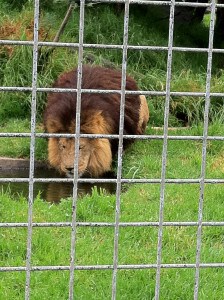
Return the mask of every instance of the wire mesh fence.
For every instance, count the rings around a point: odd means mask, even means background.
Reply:
[[[215,227],[224,226],[224,222],[216,220],[210,221],[203,221],[203,209],[205,184],[224,184],[224,178],[206,178],[207,145],[209,141],[224,141],[224,136],[208,134],[210,97],[223,97],[224,93],[212,92],[210,87],[211,83],[211,77],[213,53],[224,53],[224,49],[214,49],[213,45],[216,11],[217,7],[224,7],[224,4],[218,4],[213,0],[209,3],[177,1],[173,0],[169,1],[107,0],[89,1],[99,3],[124,3],[123,43],[119,45],[99,44],[85,44],[84,40],[85,0],[80,0],[79,37],[79,43],[56,42],[38,41],[39,15],[39,0],[34,0],[34,18],[33,41],[0,40],[0,45],[24,45],[33,47],[32,86],[0,86],[0,92],[32,92],[31,111],[31,129],[29,133],[19,133],[5,132],[0,133],[0,138],[25,137],[30,137],[30,157],[29,178],[0,178],[1,183],[8,182],[29,183],[28,210],[28,219],[26,223],[15,222],[11,223],[5,222],[0,224],[0,228],[27,228],[26,266],[0,266],[0,272],[18,271],[26,273],[25,292],[25,299],[30,299],[30,282],[33,271],[45,271],[66,270],[70,272],[69,281],[69,299],[76,299],[74,288],[77,283],[75,279],[75,270],[112,270],[111,298],[117,300],[117,278],[118,270],[154,269],[156,270],[154,299],[159,299],[161,295],[161,269],[180,269],[195,269],[194,284],[194,299],[199,299],[200,270],[206,268],[224,268],[224,262],[201,263],[202,232],[203,226]],[[113,139],[118,137],[119,141],[116,179],[79,178],[78,171],[78,162],[76,158],[74,165],[74,178],[35,178],[34,172],[35,162],[35,141],[40,138],[53,137],[75,137],[75,157],[78,157],[80,138],[85,137],[94,139],[104,137]],[[78,49],[78,76],[77,89],[54,88],[37,86],[38,68],[38,50],[39,46],[66,47]],[[36,132],[37,96],[39,92],[77,93],[76,134],[53,134]],[[80,114],[82,93],[117,93],[121,96],[120,114],[119,135],[87,134],[80,134]],[[129,18],[129,7],[133,4],[159,6],[169,6],[169,33],[167,46],[137,45],[130,45],[128,40]],[[81,88],[82,79],[83,54],[85,49],[120,49],[122,53],[122,75],[121,90],[94,90]],[[125,91],[127,66],[128,62],[127,55],[129,50],[140,51],[166,51],[167,57],[166,88],[162,91],[151,90],[131,91]],[[124,111],[125,97],[129,94],[134,94],[150,96],[165,96],[164,123],[162,135],[149,134],[140,136],[124,134]],[[34,184],[38,182],[69,182],[73,183],[72,208],[71,222],[33,222]],[[123,139],[158,140],[163,141],[161,171],[161,176],[157,178],[146,178],[132,179],[122,178],[123,146]],[[77,217],[78,184],[84,182],[94,183],[107,182],[112,182],[116,184],[116,195],[115,218],[114,222],[80,222]],[[70,266],[36,266],[31,263],[32,253],[32,235],[34,227],[66,227],[71,228]],[[122,191],[121,187],[123,183],[128,184],[142,183],[160,185],[159,213],[157,222],[126,222],[120,221],[120,204]],[[178,47],[174,45],[174,23],[176,7],[210,7],[209,43],[207,48]],[[158,227],[157,260],[152,264],[119,264],[119,236],[122,227]],[[114,234],[113,263],[102,265],[80,265],[76,263],[76,240],[78,227],[109,227],[114,228]],[[174,52],[207,53],[207,70],[205,92],[177,92],[171,90],[172,61]],[[169,124],[170,100],[172,96],[188,96],[205,97],[203,135],[170,135],[168,130]],[[201,171],[199,178],[167,178],[168,140],[189,140],[202,142],[201,165]],[[165,190],[168,184],[198,184],[200,188],[198,207],[198,219],[193,221],[164,221]],[[162,263],[163,236],[164,228],[171,226],[195,227],[197,231],[197,243],[194,263]]]

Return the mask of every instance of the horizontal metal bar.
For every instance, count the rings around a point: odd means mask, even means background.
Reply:
[[[146,179],[148,178],[140,179],[128,179],[122,178],[121,183],[125,184],[123,183],[136,184],[134,183],[143,184],[159,184],[161,183],[161,179]],[[79,178],[76,182],[83,183],[116,183],[117,181],[116,179],[92,178]],[[197,178],[193,179],[165,179],[165,183],[170,184],[199,184],[201,181],[201,179]],[[32,180],[36,183],[40,182],[43,183],[56,182],[54,183],[63,182],[69,182],[73,183],[74,180],[71,178],[35,178]],[[2,182],[9,183],[15,182],[22,183],[27,183],[29,182],[29,178],[0,178],[0,183],[4,183]],[[222,184],[224,183],[224,179],[206,179],[203,181],[207,184]]]
[[[119,265],[118,264],[117,269],[122,270],[129,270],[133,269],[137,270],[146,269],[155,269],[157,268],[157,264],[131,264],[129,265]],[[30,271],[59,271],[57,270],[64,271],[68,271],[70,270],[70,266],[32,266]],[[78,265],[74,266],[75,270],[113,270],[113,265],[89,265],[77,266]],[[183,264],[173,264],[169,263],[171,264],[161,264],[161,268],[167,269],[174,268],[196,268],[196,264],[189,263]],[[26,267],[20,266],[12,267],[8,266],[10,267],[0,267],[0,272],[5,272],[26,271]],[[199,266],[201,268],[224,268],[224,263],[200,263]]]
[[[39,41],[37,46],[56,47],[63,47],[77,49],[79,48],[79,44],[77,43],[59,42],[44,41]],[[165,46],[143,45],[127,45],[128,50],[157,51],[167,51],[169,47]],[[113,49],[117,50],[118,49],[122,50],[123,49],[123,45],[117,44],[90,44],[86,43],[88,44],[83,44],[83,48],[92,49]],[[10,40],[6,40],[0,39],[0,45],[8,45],[17,46],[15,45],[22,46],[20,45],[29,46],[33,46],[33,41]],[[182,52],[202,52],[206,53],[208,52],[208,48],[183,47],[175,46],[174,45],[173,50],[173,51]],[[224,49],[220,48],[214,48],[211,52],[218,53],[224,53]]]
[[[120,222],[119,225],[121,227],[157,227],[159,226],[159,222]],[[48,222],[38,223],[34,222],[33,224],[32,222],[32,227],[36,227],[40,228],[45,227],[71,227],[71,222]],[[112,222],[78,222],[76,223],[78,227],[114,227],[116,223]],[[163,222],[163,226],[166,227],[172,227],[178,226],[191,227],[198,226],[198,222],[191,221],[187,221],[185,222],[181,221],[177,222]],[[4,223],[0,223],[0,228],[23,228],[28,226],[28,223],[10,223],[6,222]],[[202,222],[202,226],[214,227],[219,226],[224,226],[224,222],[214,221],[209,221],[205,222],[206,221]]]
[[[170,6],[170,1],[162,1],[156,0],[158,1],[152,0],[129,0],[129,4],[149,5],[154,5],[158,6],[162,5],[166,6]],[[212,5],[209,3],[199,3],[195,1],[196,2],[178,1],[180,2],[175,2],[175,6],[180,6],[199,7],[209,7]],[[125,0],[92,0],[89,2],[96,3],[125,3]],[[224,7],[224,5],[223,4],[219,4],[220,7]]]
[[[129,4],[149,5],[163,6],[170,6],[171,2],[172,1],[158,0],[129,0]],[[185,0],[181,1],[175,2],[175,6],[197,7],[210,7],[211,5],[211,3],[201,3],[194,1],[196,2],[192,2],[184,1]],[[89,2],[96,3],[125,3],[125,0],[92,0]],[[224,7],[224,4],[216,4],[216,7]]]
[[[124,92],[127,95],[135,95],[156,96],[165,96],[167,92],[163,91],[140,91],[142,90],[134,91],[128,91],[128,90]],[[45,92],[64,93],[76,93],[78,89],[66,88],[37,88],[37,92]],[[0,92],[32,92],[32,87],[12,87],[0,86]],[[184,96],[189,97],[205,97],[205,92],[178,92],[172,91],[174,92],[170,92],[170,95],[176,97]],[[81,91],[84,95],[84,93],[97,94],[109,94],[114,93],[119,94],[122,92],[119,90],[108,90],[86,89],[82,89]],[[212,97],[224,97],[224,93],[222,92],[214,92],[209,94]]]
[[[58,93],[77,93],[77,89],[67,88],[37,88],[37,92],[43,92],[47,93],[51,92]],[[139,91],[125,91],[126,96],[127,95],[136,95],[161,96],[165,96],[165,91],[143,91],[137,90]],[[0,86],[0,92],[31,92],[33,88],[29,87],[18,87]],[[121,90],[106,90],[86,89],[82,89],[81,91],[84,95],[84,93],[97,94],[113,94],[111,93],[121,94]],[[173,91],[175,92],[171,92],[171,96],[190,96],[201,97],[205,97],[205,92],[177,92]],[[224,93],[211,93],[211,96],[218,97],[224,96]]]
[[[163,134],[161,135],[123,135],[124,140],[125,139],[146,140],[161,140],[165,139]],[[63,137],[70,138],[75,137],[75,134],[47,133],[36,133],[35,136],[36,138],[40,138],[59,137],[57,138]],[[182,136],[175,135],[171,135],[167,137],[170,140],[184,140],[201,141],[203,140],[203,136],[190,136],[180,135]],[[116,139],[120,136],[119,135],[99,134],[80,134],[81,139],[82,138],[101,138]],[[0,133],[0,138],[6,138],[10,137],[17,138],[30,138],[31,134],[29,133]],[[224,140],[224,136],[209,136],[208,135],[207,140],[214,141],[222,141]],[[162,127],[161,130],[162,132]],[[177,130],[178,132],[178,127]]]
[[[129,4],[149,5],[162,6],[170,6],[170,1],[163,1],[139,0],[129,0]],[[199,3],[195,1],[196,2],[178,1],[180,2],[175,2],[175,6],[198,7],[210,7],[211,5],[212,4],[206,3]],[[124,4],[125,2],[125,0],[92,0],[88,2],[90,2],[94,4],[109,3],[117,3]],[[216,7],[224,7],[224,5],[222,4],[216,4]],[[86,4],[88,4],[87,2]]]

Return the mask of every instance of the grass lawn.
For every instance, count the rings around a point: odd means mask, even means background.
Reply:
[[[68,266],[70,262],[70,228],[35,228],[33,229],[32,244],[32,265],[37,266]],[[144,222],[148,221],[159,222],[159,213],[160,184],[126,184],[121,196],[121,222]],[[157,243],[158,227],[135,227],[120,227],[119,242],[119,264],[155,264],[157,256]],[[113,265],[113,245],[114,231],[113,227],[77,227],[76,260],[76,265]],[[132,178],[160,178],[161,166],[162,141],[158,140],[136,142],[124,155],[124,170],[123,177]],[[166,184],[165,196],[164,221],[197,221],[198,216],[199,184]],[[165,226],[163,232],[162,263],[195,263],[197,230],[197,226]],[[167,178],[196,178],[200,177],[201,157],[201,142],[195,141],[168,141],[168,152]],[[119,270],[117,281],[117,299],[153,299],[154,295],[156,269],[147,270]],[[94,189],[92,195],[87,195],[78,199],[77,210],[77,222],[114,222],[116,197],[102,190],[98,192]],[[75,272],[75,292],[77,299],[111,299],[112,270],[98,270],[90,271],[84,270]],[[68,293],[69,271],[37,271],[32,273],[31,280],[31,299],[40,299],[40,292],[43,299],[68,299]],[[161,276],[161,299],[191,299],[193,296],[195,269],[162,269]],[[25,266],[27,228],[1,228],[0,259],[1,266]],[[41,195],[34,201],[33,222],[71,222],[72,199],[63,199],[60,204],[50,204],[42,200]],[[222,227],[212,226],[204,226],[202,237],[201,262],[206,263],[214,263],[223,262],[224,254],[224,232]],[[27,199],[21,196],[12,196],[9,191],[0,193],[0,214],[1,222],[27,222]],[[224,292],[223,281],[223,268],[207,268],[200,271],[200,280],[199,299],[221,299]],[[222,184],[206,184],[204,200],[203,221],[223,221],[224,217],[223,205],[224,201],[223,193],[224,189]],[[0,277],[0,299],[24,299],[24,284],[25,276],[24,272],[1,272]],[[223,154],[223,142],[209,142],[208,148],[206,178],[223,178],[224,171]],[[201,126],[190,129],[181,129],[169,133],[177,135],[198,135],[201,131]],[[224,128],[220,125],[214,125],[209,129],[217,134]],[[148,133],[162,133],[149,128]],[[138,152],[138,161],[133,159]]]

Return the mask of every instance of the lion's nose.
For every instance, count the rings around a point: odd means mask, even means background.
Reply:
[[[74,168],[69,167],[65,169],[68,171],[66,172],[73,173]]]

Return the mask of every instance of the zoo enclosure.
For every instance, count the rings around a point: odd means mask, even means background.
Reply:
[[[31,121],[31,133],[0,133],[0,137],[27,137],[31,138],[30,149],[30,167],[29,178],[1,178],[0,182],[25,182],[29,183],[28,218],[27,223],[0,223],[0,227],[28,227],[26,267],[0,267],[0,272],[21,271],[26,272],[25,299],[30,299],[30,284],[31,272],[49,270],[70,270],[69,293],[69,300],[74,298],[74,278],[75,270],[104,270],[109,269],[113,271],[112,282],[112,299],[116,299],[117,273],[118,269],[156,269],[156,276],[155,299],[160,299],[160,274],[162,268],[195,268],[195,278],[194,299],[198,299],[198,294],[200,279],[200,269],[218,267],[223,269],[224,263],[200,263],[202,226],[224,226],[224,222],[213,221],[209,222],[203,222],[203,205],[205,184],[224,183],[224,179],[206,179],[205,175],[206,167],[206,152],[207,142],[211,140],[224,140],[224,136],[208,136],[210,97],[224,96],[222,93],[211,93],[210,89],[212,62],[212,53],[224,53],[224,49],[213,49],[213,42],[216,7],[224,7],[222,4],[216,4],[215,0],[211,0],[211,4],[207,3],[165,1],[111,0],[99,0],[90,2],[105,3],[125,3],[123,45],[95,44],[87,44],[83,43],[84,24],[85,0],[80,0],[79,43],[43,42],[38,41],[39,15],[39,0],[35,0],[34,29],[34,36],[33,41],[0,40],[0,45],[25,45],[33,47],[33,70],[31,87],[0,87],[0,91],[6,91],[10,92],[17,91],[27,91],[32,92]],[[63,178],[59,179],[51,178],[35,178],[34,173],[35,143],[36,138],[51,137],[75,137],[75,155],[78,156],[80,137],[98,138],[100,137],[119,138],[119,144],[117,170],[117,179],[94,179],[78,178],[78,161],[74,165],[74,179]],[[77,103],[76,130],[75,134],[58,134],[36,133],[36,114],[37,92],[77,92]],[[78,49],[78,76],[77,89],[66,89],[37,87],[37,78],[38,50],[39,46],[70,47]],[[119,135],[94,135],[80,134],[80,118],[81,94],[86,93],[117,93],[121,96],[120,119]],[[168,47],[128,45],[129,8],[131,4],[168,6],[170,10]],[[163,135],[127,136],[123,134],[124,112],[125,95],[131,93],[135,94],[165,96],[164,129]],[[88,48],[121,49],[123,54],[122,59],[122,82],[120,91],[108,90],[93,90],[81,89],[82,75],[83,51]],[[162,51],[167,51],[167,68],[166,87],[165,91],[125,91],[125,86],[127,63],[127,50]],[[73,182],[72,222],[37,223],[33,223],[32,219],[33,211],[33,187],[35,182]],[[160,138],[163,142],[161,178],[149,179],[122,179],[122,151],[124,138],[151,140]],[[115,182],[117,186],[116,193],[115,223],[97,222],[88,223],[84,222],[77,222],[76,215],[78,182]],[[71,261],[70,266],[35,266],[31,265],[32,247],[32,227],[71,227]],[[158,222],[120,222],[120,199],[122,183],[135,183],[160,184],[160,206]],[[131,265],[118,265],[118,259],[119,245],[118,247],[119,228],[129,226],[153,226],[158,228],[157,262],[153,264]],[[112,265],[75,265],[76,239],[76,226],[95,226],[114,227],[114,252]],[[173,46],[174,19],[175,7],[211,7],[211,13],[208,48],[197,48],[177,47]],[[208,53],[207,68],[206,89],[205,93],[199,92],[172,92],[170,87],[172,71],[172,55],[174,51],[182,51]],[[204,127],[202,136],[169,136],[168,130],[170,96],[193,96],[205,98]],[[167,155],[167,146],[168,140],[189,140],[202,141],[202,153],[201,176],[197,179],[172,179],[166,178]],[[163,218],[165,198],[165,188],[168,183],[181,184],[199,183],[200,187],[200,193],[198,209],[198,222],[164,222]],[[164,226],[197,226],[197,248],[194,264],[165,264],[161,263],[163,231]]]

